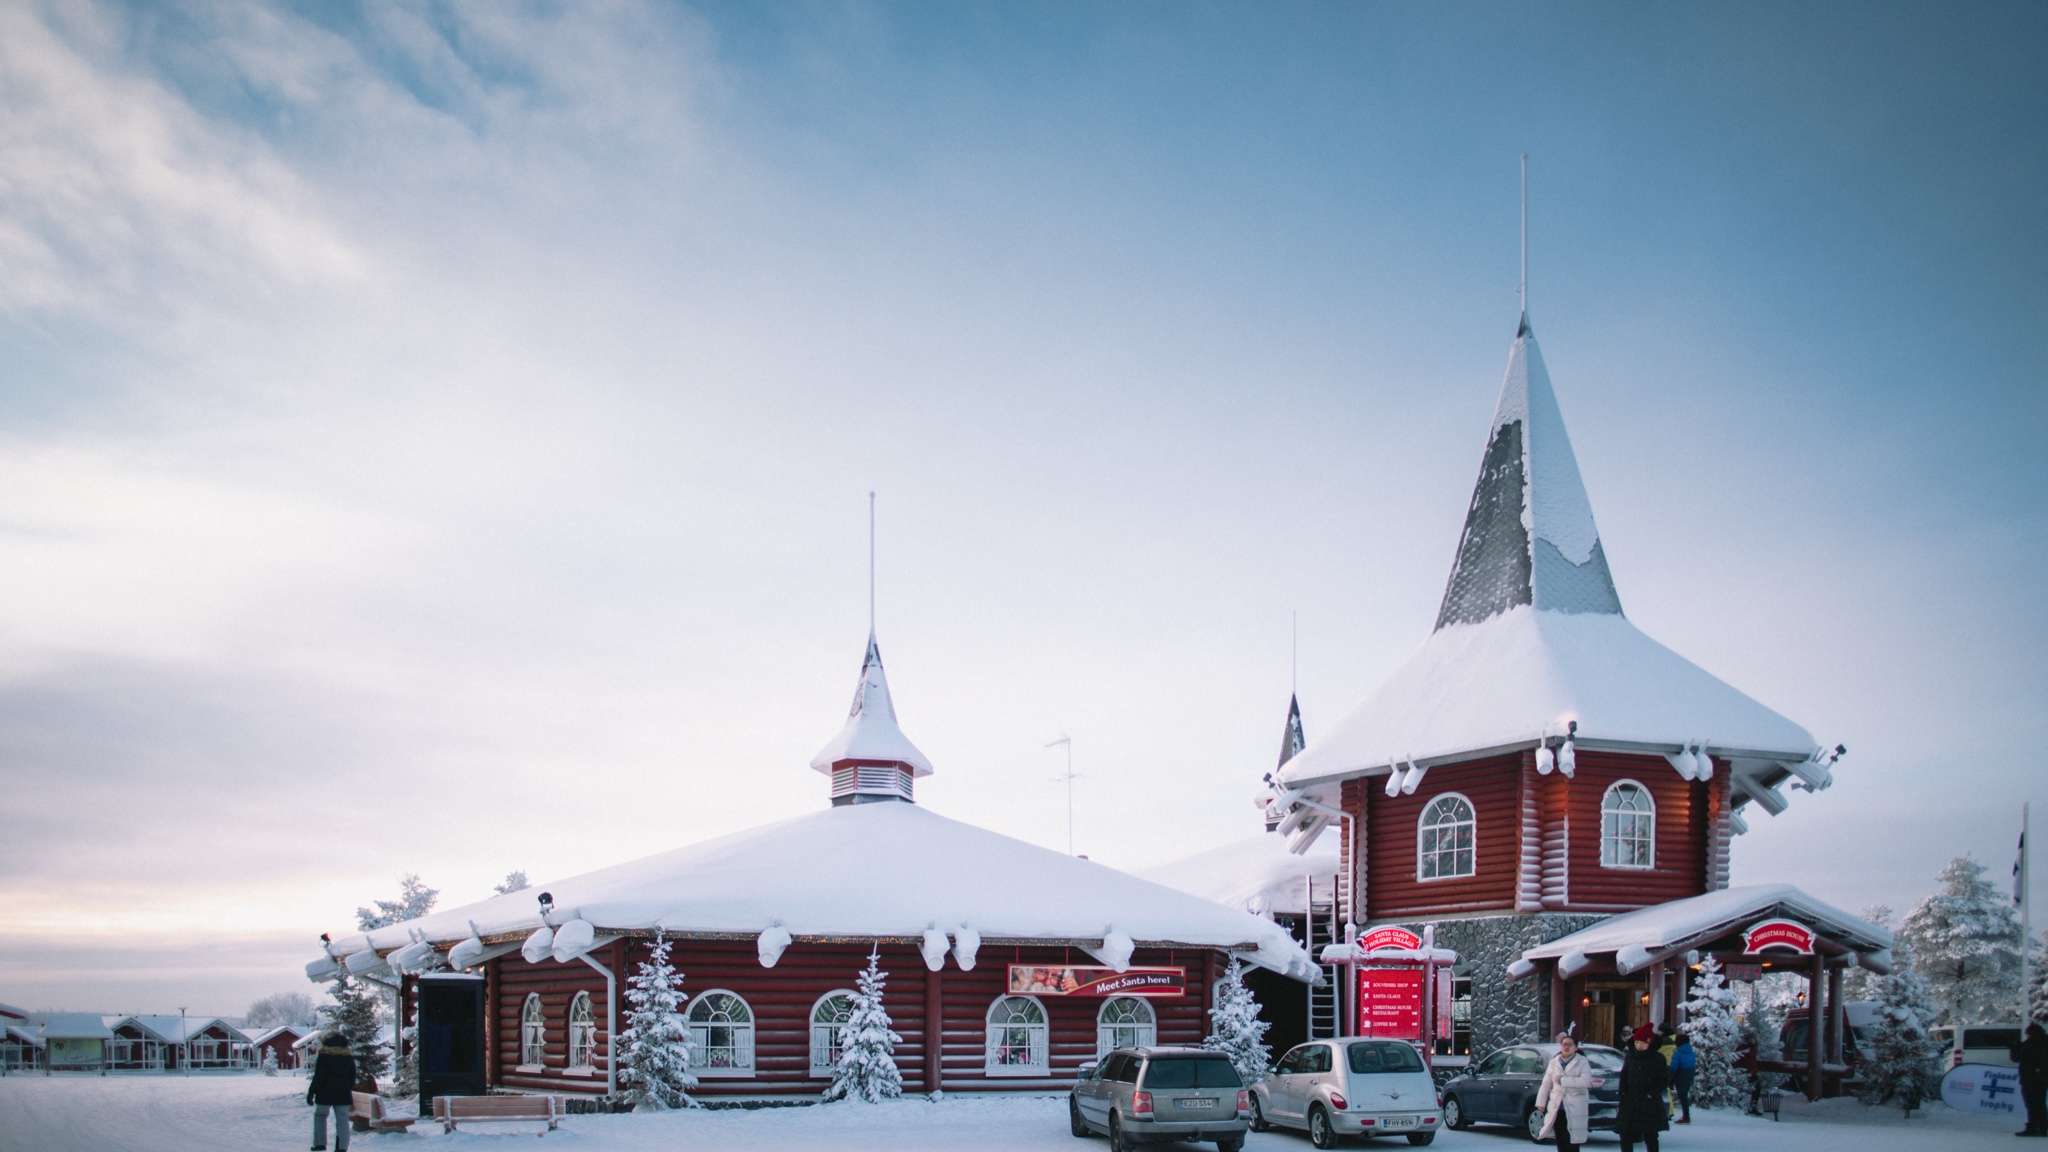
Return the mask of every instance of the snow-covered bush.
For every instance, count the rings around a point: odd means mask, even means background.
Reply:
[[[266,1046],[260,1066],[264,1075],[269,1076],[275,1076],[279,1074],[280,1068],[275,1049]]]
[[[1686,1007],[1688,1019],[1681,1029],[1691,1040],[1698,1057],[1692,1097],[1694,1105],[1705,1108],[1745,1106],[1750,1100],[1752,1087],[1750,1078],[1736,1063],[1745,1030],[1736,1013],[1736,995],[1727,985],[1718,961],[1710,955],[1703,958]]]
[[[1216,1006],[1208,1011],[1212,1022],[1211,1034],[1203,1040],[1203,1047],[1225,1054],[1245,1084],[1254,1084],[1266,1074],[1270,1061],[1270,1050],[1262,1039],[1270,1025],[1259,1017],[1259,1003],[1242,979],[1242,964],[1233,958],[1217,988]]]
[[[903,1080],[892,1053],[902,1038],[891,1030],[891,1021],[882,1003],[886,976],[879,968],[877,954],[872,951],[866,968],[859,977],[850,1012],[839,1033],[840,1054],[834,1068],[833,1079],[823,1096],[826,1101],[849,1099],[872,1103],[901,1096]]]
[[[651,944],[649,958],[641,963],[629,980],[625,996],[631,1007],[626,1028],[621,1031],[618,1081],[621,1097],[639,1109],[653,1111],[697,1105],[686,1093],[699,1082],[690,1071],[689,1033],[679,1014],[685,997],[678,991],[684,976],[669,963],[671,941],[659,938]]]
[[[1922,1101],[1939,1095],[1942,1049],[1929,1032],[1929,1022],[1938,1009],[1930,998],[1928,984],[1911,963],[1910,951],[1894,951],[1894,970],[1877,981],[1878,1017],[1860,1044],[1864,1103],[1875,1104],[1897,1101],[1910,1110]]]
[[[2022,940],[2021,926],[2011,898],[1983,876],[1985,868],[1965,855],[1951,860],[1938,876],[1940,887],[1905,916],[1896,937],[1898,947],[1913,954],[1916,970],[1925,978],[1939,1015],[1928,1024],[1970,1025],[2012,1022],[2017,1019]]]
[[[358,983],[356,978],[345,971],[334,983],[330,993],[334,1003],[319,1008],[324,1027],[340,1032],[347,1039],[356,1063],[357,1074],[360,1079],[369,1080],[383,1078],[389,1067],[389,1046],[380,1039],[385,1018],[381,1014],[382,989]]]

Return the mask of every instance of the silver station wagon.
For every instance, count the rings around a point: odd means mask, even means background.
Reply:
[[[1106,1133],[1115,1152],[1124,1152],[1135,1145],[1157,1141],[1215,1141],[1220,1152],[1238,1152],[1243,1147],[1251,1109],[1249,1094],[1231,1063],[1221,1053],[1192,1047],[1132,1047],[1113,1050],[1094,1065],[1084,1065],[1082,1075],[1070,1093],[1070,1130],[1075,1137]]]
[[[1315,1148],[1330,1149],[1345,1135],[1386,1136],[1405,1135],[1411,1144],[1430,1144],[1442,1122],[1437,1091],[1418,1051],[1408,1043],[1393,1040],[1339,1039],[1309,1042],[1289,1050],[1252,1090],[1251,1128],[1262,1131],[1272,1125],[1306,1129]]]

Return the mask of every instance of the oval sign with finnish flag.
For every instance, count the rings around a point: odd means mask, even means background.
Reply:
[[[1400,927],[1386,926],[1369,931],[1359,942],[1359,949],[1366,952],[1393,948],[1414,950],[1420,948],[1422,944],[1421,938],[1415,934]]]
[[[2020,1105],[2019,1073],[2017,1068],[1966,1063],[1952,1068],[1943,1078],[1941,1085],[1941,1098],[1948,1106],[1960,1111],[2012,1117],[2018,1113]]]
[[[1773,949],[1782,950],[1809,956],[1814,952],[1815,933],[1811,928],[1792,920],[1779,918],[1762,921],[1750,927],[1744,935],[1744,952],[1752,955]]]

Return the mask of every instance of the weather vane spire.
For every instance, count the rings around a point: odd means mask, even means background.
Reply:
[[[870,631],[873,635],[875,628],[875,492],[871,490],[869,494],[869,528],[870,562],[869,567]]]
[[[1522,316],[1522,326],[1526,329],[1529,304],[1528,296],[1528,156],[1525,152],[1521,157],[1520,222],[1520,280],[1518,292]]]

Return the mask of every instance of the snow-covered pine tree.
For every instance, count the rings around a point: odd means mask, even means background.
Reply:
[[[358,907],[359,930],[367,932],[424,916],[432,909],[438,897],[438,890],[426,887],[417,874],[407,873],[400,878],[400,898],[396,901],[373,900],[375,911],[367,907]]]
[[[1894,971],[1875,982],[1879,1011],[1867,1038],[1860,1040],[1862,1059],[1859,1070],[1865,1085],[1861,1098],[1868,1104],[1899,1103],[1911,1110],[1923,1100],[1937,1097],[1942,1073],[1940,1045],[1929,1035],[1929,1022],[1939,1007],[1930,999],[1928,983],[1911,962],[1909,951],[1894,948]]]
[[[882,1002],[886,976],[879,968],[877,952],[872,951],[865,970],[859,975],[851,1010],[839,1033],[840,1054],[834,1069],[832,1082],[822,1097],[827,1101],[846,1099],[870,1103],[901,1097],[902,1078],[892,1052],[902,1038],[891,1029],[891,1021]]]
[[[672,942],[660,937],[651,945],[648,959],[639,964],[624,993],[631,1007],[626,1028],[621,1031],[618,1082],[622,1097],[638,1110],[657,1111],[673,1108],[698,1106],[687,1094],[699,1081],[690,1071],[689,1033],[679,1014],[686,997],[678,991],[684,976],[668,962]]]
[[[347,1039],[355,1059],[359,1079],[379,1079],[387,1072],[389,1046],[380,1039],[384,1021],[380,1019],[381,989],[362,985],[345,970],[330,990],[334,1004],[319,1008],[324,1027],[338,1031]]]
[[[1233,958],[1217,987],[1216,1006],[1208,1011],[1212,1022],[1211,1033],[1203,1040],[1203,1047],[1224,1053],[1246,1085],[1255,1083],[1266,1074],[1270,1061],[1270,1049],[1262,1040],[1270,1025],[1259,1017],[1260,1005],[1242,979],[1242,963]]]
[[[1876,999],[1877,975],[1858,965],[1851,965],[1844,974],[1842,984],[1842,993],[1844,1001],[1860,1001]],[[1863,919],[1895,933],[1898,929],[1895,912],[1890,906],[1880,903],[1863,907],[1858,914]]]
[[[1925,978],[1939,1015],[1931,1024],[1972,1025],[2014,1022],[2018,1017],[2021,928],[2011,898],[1983,876],[1985,868],[1966,855],[1952,859],[1938,875],[1939,888],[1906,915],[1896,936],[1898,945],[1912,953],[1917,971]]]
[[[1703,958],[1686,1005],[1687,1019],[1681,1030],[1692,1039],[1698,1061],[1692,1096],[1694,1105],[1705,1108],[1744,1106],[1751,1100],[1751,1078],[1735,1064],[1745,1031],[1736,1011],[1736,995],[1726,984],[1719,962],[1710,954]]]
[[[402,1099],[410,1099],[419,1096],[419,1070],[418,1029],[416,1024],[402,1029],[401,1053],[396,1061],[393,1076],[393,1096]]]
[[[1743,1035],[1742,1044],[1753,1047],[1760,1060],[1778,1060],[1782,1054],[1780,1035],[1786,1014],[1796,997],[1785,992],[1783,982],[1775,978],[1781,975],[1793,979],[1790,974],[1770,974],[1750,983],[1749,1010],[1742,1015]],[[1779,1089],[1788,1077],[1780,1073],[1764,1072],[1751,1078],[1749,1101],[1751,1114],[1760,1114],[1760,1096]]]
[[[271,1047],[265,1047],[261,1064],[261,1068],[264,1075],[273,1077],[278,1075],[280,1068],[275,1049]]]
[[[508,874],[503,883],[494,886],[494,892],[499,895],[505,895],[524,890],[530,886],[526,873],[522,870],[514,870]]]

